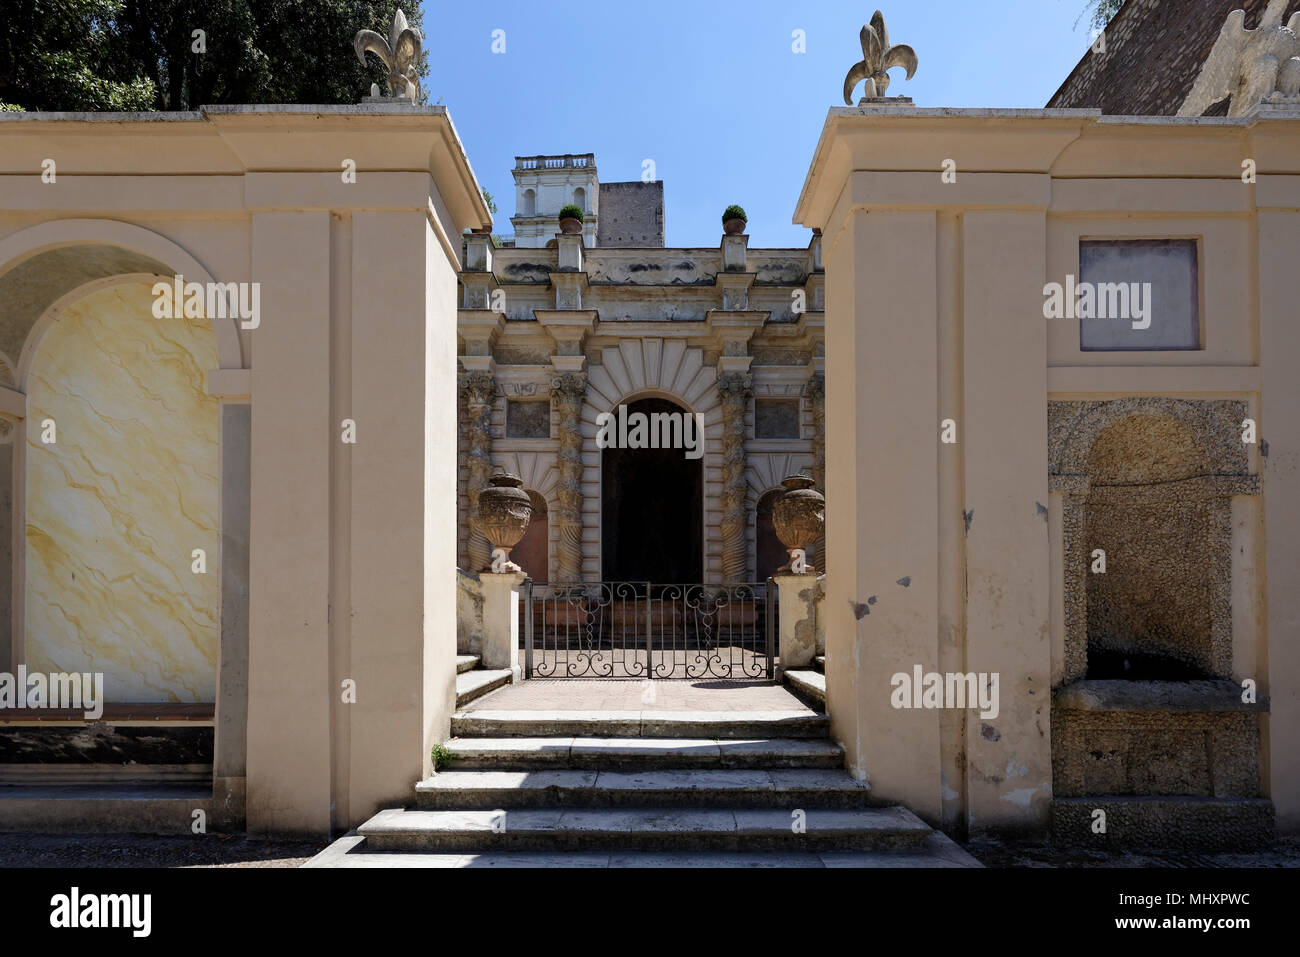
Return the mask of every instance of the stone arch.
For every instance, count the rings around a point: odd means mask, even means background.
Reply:
[[[751,518],[747,528],[748,552],[755,564],[752,573],[755,581],[763,581],[773,572],[762,570],[765,547],[771,547],[771,539],[765,539],[765,534],[776,535],[770,527],[770,516],[760,515],[760,508],[764,499],[782,490],[781,483],[785,477],[801,472],[812,475],[813,454],[804,452],[780,452],[776,453],[750,453],[747,458],[746,480],[747,488],[747,510]],[[821,557],[813,548],[808,561],[821,570]],[[783,563],[788,556],[782,547],[782,559],[774,568]]]
[[[1210,475],[1249,475],[1248,449],[1240,440],[1242,419],[1248,414],[1245,402],[1229,400],[1215,401],[1188,400],[1165,397],[1128,397],[1103,402],[1052,402],[1049,411],[1049,474],[1055,477],[1088,475],[1088,459],[1099,436],[1118,422],[1136,414],[1148,419],[1171,420],[1189,433],[1206,456]],[[1170,426],[1153,423],[1168,434]]]
[[[153,230],[116,220],[64,219],[28,227],[0,239],[0,351],[12,365],[17,365],[34,328],[51,307],[89,283],[113,277],[139,274],[168,279],[179,273],[188,281],[207,283],[215,280],[209,271],[187,250]],[[242,353],[236,319],[211,319],[216,338],[220,368],[242,369]]]
[[[583,496],[583,527],[598,531],[601,526],[601,457],[595,445],[598,414],[617,410],[619,404],[643,398],[665,398],[691,413],[703,415],[705,441],[703,491],[704,579],[713,582],[722,581],[719,502],[721,491],[722,406],[718,388],[716,367],[704,363],[703,349],[690,347],[681,339],[646,338],[625,340],[600,350],[600,364],[589,369],[579,425],[584,447],[582,486],[595,492]],[[600,538],[583,542],[582,567],[585,580],[600,579]]]

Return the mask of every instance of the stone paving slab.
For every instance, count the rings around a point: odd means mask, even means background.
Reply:
[[[776,711],[747,711],[736,714],[714,711],[569,711],[470,709],[459,711],[451,717],[452,737],[520,737],[559,736],[683,738],[737,738],[748,739],[774,737],[825,738],[829,729],[828,717],[802,708]]]
[[[903,808],[814,809],[800,812],[799,828],[791,811],[766,809],[664,808],[628,807],[588,809],[527,807],[519,810],[383,810],[357,830],[375,850],[389,850],[479,853],[504,851],[591,852],[604,851],[752,851],[861,850],[916,849],[932,831],[924,823]]]
[[[818,738],[765,738],[743,739],[691,738],[605,738],[560,736],[554,737],[454,738],[446,744],[452,756],[447,769],[531,770],[541,768],[590,768],[614,770],[626,767],[642,769],[665,768],[843,768],[844,750],[838,743]]]
[[[660,680],[610,679],[541,679],[533,678],[502,688],[466,706],[465,710],[614,711],[712,711],[729,712],[798,710],[813,712],[782,685],[766,682],[672,679]]]
[[[622,771],[543,768],[531,771],[442,771],[415,785],[420,808],[482,809],[547,807],[586,808],[620,807],[717,808],[858,808],[867,804],[868,787],[841,769],[752,770],[719,768],[674,770],[645,769]]]

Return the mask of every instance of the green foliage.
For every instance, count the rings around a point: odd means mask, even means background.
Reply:
[[[482,197],[490,213],[494,215],[498,212],[498,208],[491,193],[484,188],[481,188]]]
[[[1091,26],[1099,29],[1104,28],[1123,5],[1126,0],[1090,0],[1080,15],[1080,19],[1091,11]]]
[[[572,218],[581,222],[584,221],[584,215],[582,209],[576,205],[570,204],[561,208],[559,215],[560,219]]]
[[[452,752],[443,744],[437,744],[432,748],[431,757],[435,767],[435,771],[441,771],[449,764],[452,758]]]
[[[747,215],[743,207],[734,204],[728,206],[722,215],[722,222],[724,223],[731,219],[740,219],[747,222]]]
[[[6,16],[0,19],[0,100],[31,110],[108,111],[191,110],[203,105],[277,103],[352,104],[368,93],[373,82],[385,89],[386,70],[373,55],[361,66],[351,43],[356,32],[366,27],[387,36],[394,11],[400,4],[414,29],[423,25],[419,0],[6,0]],[[416,67],[423,82],[429,72],[427,52]],[[203,30],[203,52],[196,52],[195,30]]]
[[[0,21],[0,100],[31,110],[93,110],[140,111],[152,109],[157,91],[143,72],[127,60],[114,22],[122,14],[123,0],[10,0]]]

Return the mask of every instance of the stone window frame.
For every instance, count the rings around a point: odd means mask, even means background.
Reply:
[[[1200,400],[1149,396],[1087,401],[1048,401],[1049,441],[1049,491],[1062,495],[1064,642],[1062,685],[1087,677],[1087,607],[1086,592],[1089,552],[1085,538],[1085,506],[1089,502],[1138,504],[1175,491],[1184,497],[1203,500],[1211,511],[1212,600],[1210,645],[1212,674],[1222,678],[1232,678],[1232,614],[1231,497],[1238,495],[1260,495],[1260,476],[1251,474],[1247,449],[1241,438],[1241,421],[1250,415],[1248,403],[1242,400]],[[1157,494],[1143,487],[1101,486],[1094,490],[1086,462],[1097,438],[1110,426],[1137,414],[1169,418],[1186,428],[1201,445],[1210,464],[1210,473],[1164,484]]]

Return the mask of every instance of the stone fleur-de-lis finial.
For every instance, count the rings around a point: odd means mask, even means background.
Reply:
[[[395,12],[388,39],[370,29],[359,30],[354,39],[354,47],[361,63],[366,64],[366,51],[374,53],[389,71],[387,83],[390,96],[408,99],[412,102],[419,102],[420,86],[417,69],[422,47],[422,39],[418,31],[410,27],[402,10],[398,8]],[[377,88],[372,86],[372,96],[377,95]]]
[[[852,106],[852,92],[859,81],[865,81],[864,98],[877,98],[885,96],[890,83],[887,71],[895,67],[906,68],[906,79],[910,80],[917,69],[918,57],[909,45],[891,45],[882,12],[877,9],[869,24],[863,26],[859,36],[864,59],[851,67],[845,79],[843,93],[845,105]]]
[[[1210,106],[1230,96],[1227,116],[1241,116],[1261,103],[1300,104],[1300,12],[1293,14],[1285,26],[1281,22],[1289,0],[1271,0],[1255,29],[1245,29],[1245,10],[1237,9],[1227,15],[1220,34],[1177,115],[1200,117]]]

